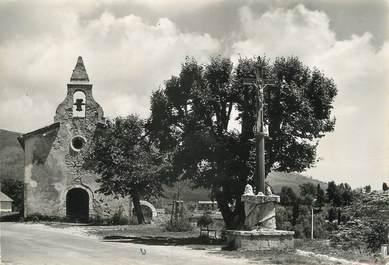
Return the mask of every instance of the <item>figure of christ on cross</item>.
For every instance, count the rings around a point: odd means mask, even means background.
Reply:
[[[264,121],[263,117],[264,95],[264,91],[265,87],[269,86],[274,85],[274,79],[264,79],[263,68],[261,73],[260,69],[256,69],[255,78],[248,78],[244,80],[244,85],[252,85],[255,87],[257,94],[256,103],[257,119],[254,133],[256,140],[256,157],[255,178],[255,182],[257,189],[257,193],[261,192],[265,195],[265,142]]]

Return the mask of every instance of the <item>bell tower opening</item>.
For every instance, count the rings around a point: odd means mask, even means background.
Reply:
[[[73,117],[78,117],[83,118],[85,117],[86,99],[85,93],[82,91],[76,91],[73,95]]]

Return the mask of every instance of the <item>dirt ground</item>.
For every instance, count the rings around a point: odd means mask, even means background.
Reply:
[[[355,251],[346,251],[330,247],[328,241],[320,240],[315,240],[295,239],[296,251],[265,251],[261,252],[243,251],[226,251],[221,249],[224,247],[224,241],[219,239],[204,240],[199,238],[199,229],[187,232],[169,232],[164,230],[163,227],[155,225],[131,225],[129,226],[95,226],[85,227],[88,234],[97,236],[104,239],[119,242],[130,242],[154,245],[165,245],[188,246],[194,249],[212,249],[219,248],[219,253],[225,256],[238,258],[242,257],[259,264],[333,264],[373,264],[379,261],[370,254],[362,253]]]
[[[42,261],[47,262],[39,264],[76,264],[83,260],[89,264],[119,264],[114,260],[122,260],[121,264],[148,264],[197,264],[201,265],[210,264],[286,264],[297,265],[304,264],[308,265],[325,264],[333,265],[338,264],[374,264],[374,260],[371,256],[356,255],[331,248],[325,242],[296,240],[296,249],[292,251],[231,251],[223,250],[223,240],[217,239],[206,240],[199,238],[199,231],[181,232],[172,232],[164,231],[163,227],[152,225],[98,226],[57,223],[36,224],[0,223],[2,235],[1,239],[2,247],[2,256],[4,264],[38,264],[30,262]],[[143,253],[147,253],[147,258],[143,257]]]

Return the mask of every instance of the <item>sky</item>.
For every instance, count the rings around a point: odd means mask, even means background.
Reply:
[[[219,55],[229,57],[235,62],[240,57],[263,55],[273,58],[280,56],[298,56],[308,67],[317,67],[329,77],[333,78],[338,88],[333,113],[336,118],[335,130],[320,140],[318,148],[319,162],[303,174],[325,181],[347,182],[354,188],[369,184],[378,189],[384,181],[389,182],[389,0],[360,1],[310,0],[185,0],[110,0],[92,1],[44,0],[40,1],[2,0],[0,4],[0,129],[25,133],[52,123],[56,108],[66,95],[66,86],[79,54],[83,57],[86,68],[94,87],[94,98],[103,106],[106,116],[111,118],[132,113],[145,117],[150,113],[150,95],[173,75],[178,73],[185,56],[195,57],[200,63],[208,63],[210,56]]]

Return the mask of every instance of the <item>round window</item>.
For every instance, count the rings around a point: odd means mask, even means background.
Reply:
[[[84,146],[86,141],[85,138],[84,138],[80,136],[75,136],[74,138],[73,136],[71,143],[71,147],[74,151],[79,152]]]

